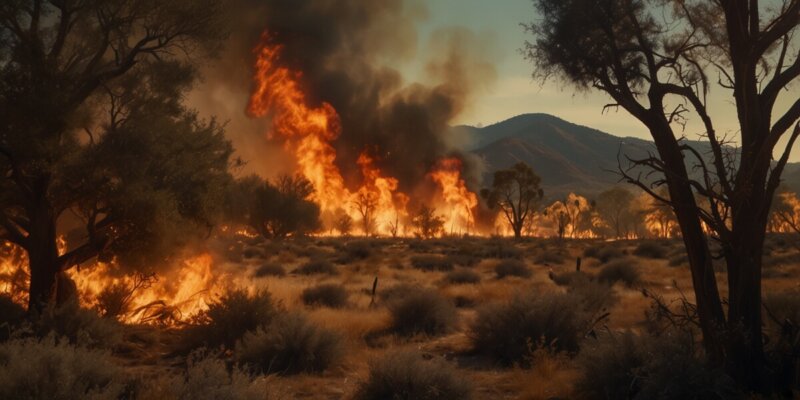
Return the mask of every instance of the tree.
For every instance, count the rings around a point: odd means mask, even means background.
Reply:
[[[538,203],[543,196],[543,190],[539,187],[541,180],[527,164],[520,162],[508,169],[495,171],[491,189],[481,189],[481,195],[486,201],[489,208],[502,211],[516,238],[520,238],[526,219],[532,216]]]
[[[355,200],[355,204],[361,217],[362,231],[363,229],[364,236],[370,236],[375,226],[375,216],[374,214],[378,204],[378,198],[374,193],[367,191],[359,191]]]
[[[337,214],[336,218],[334,222],[334,228],[338,231],[340,235],[344,236],[348,236],[352,230],[353,224],[353,220],[351,216],[342,210],[340,210]]]
[[[211,223],[210,200],[222,187],[216,179],[225,176],[230,149],[216,122],[202,121],[179,103],[193,79],[191,62],[213,51],[222,35],[218,0],[154,2],[147,0],[78,1],[19,0],[0,3],[0,235],[0,239],[23,247],[28,254],[30,274],[29,309],[36,312],[55,298],[59,273],[99,255],[105,257],[123,253],[133,259],[145,254],[159,258],[164,252],[132,251],[132,247],[170,248],[178,235],[164,234],[177,228],[181,232]],[[57,239],[62,232],[56,221],[69,210],[83,218],[83,242],[71,244],[66,254],[58,254]]]
[[[616,238],[624,238],[629,236],[636,219],[633,210],[634,195],[629,191],[621,187],[614,187],[599,194],[596,201],[596,209],[600,216],[608,225]]]
[[[527,57],[534,63],[537,76],[557,76],[578,87],[603,91],[613,99],[612,107],[621,107],[648,128],[659,154],[642,159],[631,159],[628,167],[619,166],[624,178],[669,205],[675,212],[688,255],[704,346],[712,363],[724,366],[733,377],[752,390],[766,390],[770,385],[762,336],[761,285],[763,246],[772,198],[800,131],[800,100],[789,88],[800,75],[800,58],[797,29],[800,18],[800,0],[788,0],[775,2],[718,0],[714,1],[686,0],[655,1],[637,0],[535,0],[542,22],[528,26],[537,39],[526,44]],[[727,146],[731,137],[719,136],[706,104],[711,89],[730,91],[739,128],[736,141],[740,148],[738,152]],[[713,257],[703,222],[721,245],[721,257],[725,259],[728,289],[727,314],[724,310],[712,264]],[[705,155],[685,143],[675,131],[693,115],[698,118],[712,154]],[[644,182],[641,166],[661,175],[655,182]],[[670,199],[659,197],[652,186],[666,185]],[[695,194],[708,200],[709,208],[698,207]],[[776,107],[780,97],[788,95],[788,107]],[[687,162],[691,163],[701,177],[690,176]]]
[[[412,218],[412,224],[415,229],[415,235],[420,238],[427,239],[433,238],[441,234],[444,230],[444,219],[440,216],[436,215],[434,208],[423,205],[419,210]]]
[[[238,185],[243,188],[237,191],[247,198],[249,202],[245,215],[240,218],[265,238],[282,239],[289,236],[304,235],[317,231],[321,227],[320,216],[320,206],[309,199],[313,192],[313,185],[303,176],[281,175],[274,184],[257,177],[250,177],[239,180]]]

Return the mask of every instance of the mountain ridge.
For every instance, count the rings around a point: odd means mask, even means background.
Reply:
[[[560,198],[571,192],[591,196],[620,183],[617,157],[624,161],[624,156],[635,158],[645,157],[650,153],[657,153],[654,143],[648,140],[629,136],[618,136],[586,126],[576,124],[549,114],[538,113],[520,115],[483,127],[460,125],[452,128],[457,134],[467,138],[466,150],[482,159],[484,164],[484,171],[481,177],[485,185],[489,185],[493,171],[509,167],[520,160],[526,163],[540,176],[548,198]],[[789,163],[783,175],[784,184],[796,192],[800,188],[800,163]],[[710,154],[710,145],[707,141],[687,140],[688,144],[703,154]],[[642,168],[636,172],[647,173]]]

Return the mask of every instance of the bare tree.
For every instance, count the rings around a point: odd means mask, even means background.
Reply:
[[[556,75],[581,88],[602,90],[614,100],[608,107],[621,107],[645,125],[653,137],[658,154],[632,161],[620,169],[627,181],[637,185],[674,209],[687,251],[705,348],[713,364],[724,365],[732,376],[751,390],[765,390],[770,384],[763,344],[761,301],[762,255],[768,217],[773,196],[800,131],[800,99],[789,88],[800,75],[800,47],[796,36],[800,13],[800,0],[773,1],[695,0],[650,1],[644,0],[535,0],[542,21],[527,26],[536,36],[536,42],[526,43],[527,57],[535,64],[539,77]],[[731,92],[740,131],[735,140],[741,149],[737,152],[727,146],[733,138],[719,135],[708,109],[708,95],[712,88]],[[700,120],[711,151],[706,155],[684,142],[674,129],[683,127],[692,114]],[[713,269],[709,240],[719,241],[727,267],[728,300],[725,312]],[[653,187],[666,184],[670,198],[660,197]],[[789,96],[787,109],[775,107],[781,95]],[[657,179],[646,182],[642,166],[654,172]],[[708,207],[699,207],[696,195],[708,201]],[[700,178],[689,174],[689,162]],[[711,230],[709,237],[703,229],[703,222]]]
[[[364,236],[370,236],[372,233],[375,226],[375,218],[374,214],[378,204],[378,198],[371,192],[362,191],[357,194],[355,202],[358,211],[361,217],[362,228]]]
[[[539,186],[541,180],[527,164],[520,162],[508,169],[496,171],[491,188],[482,190],[481,195],[487,202],[490,209],[499,209],[504,215],[516,238],[520,238],[525,222],[535,211],[537,205],[543,196],[543,191]]]

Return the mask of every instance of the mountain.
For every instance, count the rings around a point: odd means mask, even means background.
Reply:
[[[468,126],[454,127],[458,135],[469,137],[472,144],[468,149],[483,160],[485,164],[484,183],[488,186],[493,171],[509,167],[519,161],[527,162],[542,179],[542,185],[548,198],[558,198],[570,192],[593,195],[619,183],[618,156],[625,166],[625,157],[640,158],[656,152],[653,142],[637,138],[616,136],[591,128],[575,124],[547,114],[523,114],[493,125],[480,128]],[[784,178],[786,184],[796,190],[800,189],[800,164],[796,163],[787,166]],[[709,154],[709,143],[701,141],[688,141],[689,145],[696,149],[702,154]]]

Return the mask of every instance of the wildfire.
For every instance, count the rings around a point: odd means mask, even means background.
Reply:
[[[319,204],[322,212],[332,214],[343,211],[355,221],[363,234],[387,234],[397,229],[397,221],[407,217],[408,196],[398,190],[398,180],[382,172],[367,151],[362,151],[357,161],[362,177],[362,185],[353,191],[346,186],[340,170],[335,163],[337,156],[333,143],[341,132],[340,119],[335,109],[328,103],[323,102],[320,106],[312,106],[301,87],[302,73],[280,65],[281,45],[273,43],[269,35],[265,34],[256,50],[257,58],[254,77],[255,87],[251,95],[247,111],[251,117],[272,116],[271,136],[286,139],[286,149],[294,154],[300,173],[311,182],[315,189],[311,199]],[[473,223],[473,210],[477,204],[477,196],[468,190],[460,176],[462,163],[455,159],[444,159],[430,175],[440,186],[448,225],[451,229],[468,230]]]
[[[210,254],[204,253],[180,261],[161,276],[145,273],[122,275],[118,274],[118,267],[114,262],[106,263],[97,261],[80,269],[71,269],[65,273],[74,283],[81,306],[96,310],[102,315],[128,323],[148,323],[169,325],[205,310],[216,297],[230,287],[248,286],[246,282],[216,267]],[[24,250],[7,242],[0,250],[0,293],[8,294],[13,302],[24,306],[28,303],[27,292],[29,283],[28,260]],[[59,237],[59,247],[66,246],[66,242]]]
[[[433,171],[429,173],[429,177],[438,184],[441,190],[442,200],[444,204],[444,208],[450,212],[444,215],[445,221],[445,227],[452,232],[469,232],[474,225],[474,213],[478,203],[477,196],[466,187],[465,181],[461,178],[462,162],[457,158],[448,158],[439,161]]]

